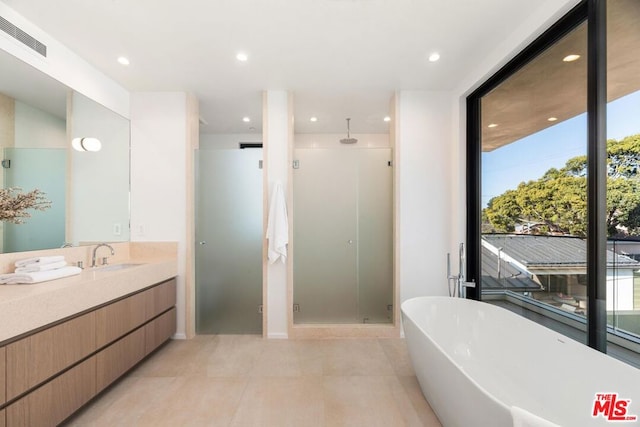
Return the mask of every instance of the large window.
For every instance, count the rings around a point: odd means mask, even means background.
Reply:
[[[640,342],[640,141],[640,30],[640,2],[633,0],[609,0],[604,8],[594,9],[600,1],[584,1],[506,66],[468,98],[468,210],[469,277],[480,284],[470,295],[523,312],[535,312],[562,325],[561,331],[602,351],[606,351],[606,336],[618,335],[632,347]],[[601,31],[605,18],[607,32]],[[603,67],[605,50],[607,67]]]

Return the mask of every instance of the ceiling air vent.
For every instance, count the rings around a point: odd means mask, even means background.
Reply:
[[[45,57],[47,56],[47,46],[42,43],[13,24],[8,21],[4,18],[0,16],[0,29],[33,50],[37,52],[41,55]]]

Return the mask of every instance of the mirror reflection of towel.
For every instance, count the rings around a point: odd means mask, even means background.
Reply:
[[[273,185],[269,209],[268,223],[266,237],[268,240],[268,258],[270,263],[274,263],[280,258],[285,264],[287,255],[288,235],[289,231],[286,202],[282,185],[278,180]]]

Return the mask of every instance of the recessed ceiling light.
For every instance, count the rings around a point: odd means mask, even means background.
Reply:
[[[117,58],[118,63],[122,64],[121,65],[127,66],[131,63],[130,62],[127,57],[121,56]]]
[[[245,62],[248,60],[248,56],[247,54],[243,52],[239,52],[236,56],[236,58],[238,61]]]
[[[494,123],[492,123],[488,125],[488,128],[494,128],[498,126],[498,124]]]
[[[563,59],[564,62],[571,62],[575,61],[580,58],[580,55],[575,54],[572,54],[565,56]]]
[[[436,52],[432,53],[428,58],[430,62],[435,62],[439,60],[440,58],[440,54]]]
[[[252,120],[248,117],[243,117],[242,120],[243,122],[247,123],[251,121]]]
[[[547,119],[549,122],[553,122],[559,120],[555,117],[550,117]]]
[[[391,121],[391,117],[389,116],[385,116],[383,120],[386,122],[390,122]]]
[[[318,121],[317,117],[311,117],[310,120],[312,122],[316,122]]]

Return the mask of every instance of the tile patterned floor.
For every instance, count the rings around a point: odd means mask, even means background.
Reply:
[[[223,336],[200,336],[190,341],[171,341],[100,395],[65,423],[65,426],[229,426],[237,427],[264,426],[284,427],[329,426],[385,426],[441,426],[422,394],[410,363],[404,339],[296,340],[266,340],[256,336]]]

